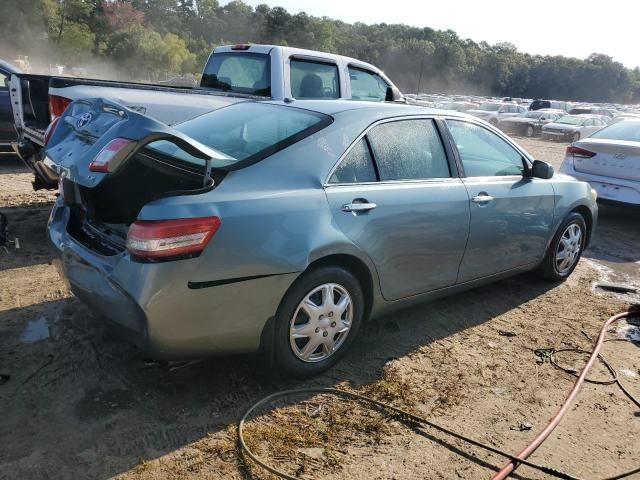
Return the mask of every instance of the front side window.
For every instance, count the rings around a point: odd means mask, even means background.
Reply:
[[[372,72],[366,70],[353,67],[348,67],[351,87],[351,98],[362,100],[383,101],[386,97],[386,92],[389,85],[378,75]]]
[[[396,180],[446,178],[451,177],[445,153],[438,133],[432,120],[415,119],[390,122],[373,127],[367,134],[378,169],[381,181]]]
[[[311,99],[334,98],[340,98],[338,68],[335,64],[290,59],[290,74],[292,97],[299,99],[307,98]]]
[[[318,131],[331,123],[331,117],[319,113],[287,106],[275,105],[256,102],[244,102],[234,104],[194,118],[178,125],[175,128],[200,143],[228,156],[228,160],[217,160],[211,163],[213,167],[228,170],[234,170],[261,160]],[[154,149],[192,163],[203,164],[202,160],[190,156],[168,141],[159,141],[154,145]]]
[[[523,175],[524,167],[522,155],[496,134],[480,126],[462,121],[456,120],[447,120],[447,124],[455,143],[467,177]]]
[[[225,91],[269,97],[271,93],[270,78],[270,56],[265,54],[247,53],[218,53],[211,56],[203,74],[201,85],[202,87]]]
[[[374,182],[377,180],[372,158],[365,139],[359,140],[344,158],[329,180],[329,183],[339,184],[344,183],[361,183]]]

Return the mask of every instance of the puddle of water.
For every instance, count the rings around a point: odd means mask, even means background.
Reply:
[[[617,326],[615,331],[618,336],[625,339],[636,342],[640,342],[640,326],[626,323],[623,323]]]
[[[48,322],[46,317],[42,316],[36,320],[32,320],[28,322],[27,326],[23,332],[21,336],[21,341],[24,343],[33,343],[41,341],[49,338],[50,334]]]

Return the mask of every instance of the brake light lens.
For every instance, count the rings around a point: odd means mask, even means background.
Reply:
[[[251,45],[245,44],[236,44],[231,47],[231,50],[249,50],[250,46]]]
[[[570,144],[567,148],[566,153],[568,155],[573,155],[574,157],[583,158],[590,158],[595,157],[596,153],[590,151],[582,148],[571,145]]]
[[[136,221],[130,226],[127,237],[127,249],[132,254],[145,259],[160,259],[177,256],[199,254],[207,245],[220,226],[221,222],[218,216],[195,218],[152,221]]]
[[[60,117],[56,117],[47,127],[44,134],[44,143],[45,147],[47,145],[57,126],[60,119]]]
[[[115,138],[102,148],[96,157],[89,165],[89,171],[96,172],[109,173],[109,163],[118,152],[133,142],[131,140],[120,138]]]
[[[52,121],[57,117],[61,116],[65,110],[72,101],[68,98],[54,95],[49,95],[49,105],[50,117]]]

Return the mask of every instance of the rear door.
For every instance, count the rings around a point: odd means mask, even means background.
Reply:
[[[383,296],[388,300],[394,300],[452,285],[456,282],[459,266],[464,252],[469,226],[469,201],[465,187],[445,152],[437,126],[432,119],[413,118],[384,121],[373,126],[349,149],[328,180],[325,190],[336,223],[349,239],[369,256],[377,268]]]
[[[550,236],[555,204],[553,188],[548,180],[524,177],[525,160],[523,154],[500,136],[481,125],[466,121],[451,119],[447,124],[458,153],[464,173],[463,181],[470,197],[470,227],[468,244],[460,269],[458,281],[465,282],[506,271],[539,261],[543,258],[547,241]]]

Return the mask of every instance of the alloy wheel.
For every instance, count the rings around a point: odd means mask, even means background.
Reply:
[[[568,225],[560,239],[556,250],[555,259],[555,263],[558,273],[563,274],[571,270],[577,261],[580,255],[582,244],[582,230],[578,224],[573,223]]]
[[[290,322],[289,335],[291,348],[296,357],[305,362],[320,362],[330,357],[341,347],[350,331],[353,320],[353,301],[348,291],[341,285],[334,283],[326,283],[315,288],[305,296],[296,309]]]

